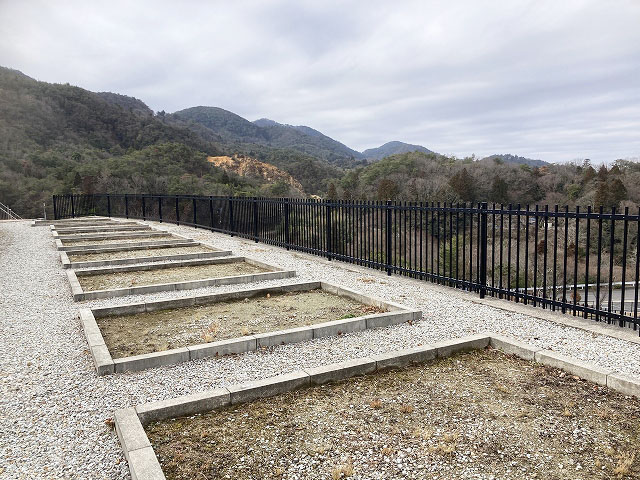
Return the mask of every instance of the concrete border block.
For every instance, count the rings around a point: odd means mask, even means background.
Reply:
[[[334,336],[366,330],[367,326],[366,317],[355,317],[346,319],[327,322],[311,325],[313,334],[313,338],[321,338],[330,336]]]
[[[187,260],[217,258],[232,255],[232,251],[228,250],[217,250],[209,252],[188,253],[173,255],[152,256],[142,257],[131,257],[119,259],[108,260],[82,261],[70,262],[69,268],[80,268],[93,269],[101,267],[107,267],[125,265],[164,262],[174,262],[178,260]],[[62,255],[67,253],[61,252]]]
[[[535,361],[547,366],[561,369],[571,374],[600,385],[607,386],[607,376],[615,373],[611,370],[602,368],[592,364],[570,357],[561,354],[550,350],[540,350],[535,353]]]
[[[487,335],[481,334],[477,334],[456,339],[441,341],[432,345],[437,348],[437,355],[442,358],[450,356],[456,353],[478,349],[482,349],[488,346],[490,342],[490,337]]]
[[[420,364],[435,359],[438,353],[437,347],[433,345],[424,345],[421,346],[398,350],[376,355],[372,357],[376,362],[376,368],[381,371],[386,369],[401,368],[413,364]]]
[[[504,353],[514,355],[520,358],[531,361],[535,361],[535,353],[542,350],[542,348],[530,345],[520,341],[503,336],[498,334],[490,333],[490,345],[494,348],[503,352]]]
[[[186,347],[189,351],[190,359],[195,360],[204,358],[228,355],[244,353],[256,350],[257,344],[255,336],[245,336],[226,340],[194,345]]]
[[[159,462],[152,447],[147,447],[130,452],[128,461],[130,473],[132,480],[167,480],[162,470]]]
[[[640,381],[627,375],[615,372],[608,375],[606,381],[608,387],[625,395],[634,396],[640,399]]]
[[[168,241],[143,242],[135,244],[134,243],[126,244],[126,246],[114,246],[111,244],[108,246],[78,246],[74,248],[63,248],[69,255],[95,253],[108,253],[126,251],[130,251],[171,247],[187,247],[197,245],[199,244],[195,241],[175,240],[166,240]]]
[[[268,378],[229,386],[230,400],[231,404],[245,403],[256,399],[270,397],[306,386],[310,385],[310,377],[306,372],[302,371],[293,372]]]
[[[272,331],[260,334],[255,334],[256,344],[256,348],[265,347],[269,347],[291,343],[298,343],[312,340],[314,338],[314,330],[308,326],[304,326],[278,331]]]
[[[376,371],[376,360],[370,356],[341,362],[307,369],[303,370],[309,375],[310,383],[314,385],[321,385],[329,382],[333,382],[356,376],[369,374]]]
[[[137,415],[135,408],[130,407],[124,409],[116,410],[114,417],[116,432],[120,442],[123,447],[127,461],[129,460],[129,452],[142,448],[152,446]]]
[[[218,408],[230,405],[230,393],[228,389],[224,388],[220,388],[200,393],[192,394],[177,398],[148,403],[136,407],[137,415],[142,425],[146,425],[150,423],[172,418],[183,416],[189,416],[208,412]]]
[[[131,371],[138,371],[161,366],[170,365],[187,362],[190,359],[189,350],[185,347],[163,351],[120,358],[113,360],[115,369],[115,373],[121,373]]]

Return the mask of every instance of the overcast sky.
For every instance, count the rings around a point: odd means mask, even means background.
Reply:
[[[439,152],[460,156],[511,153],[553,162],[589,158],[597,162],[640,156],[640,0],[466,1],[264,1],[60,1],[0,0],[0,65],[15,68],[39,80],[73,84],[95,91],[111,91],[140,98],[153,109],[170,112],[197,105],[220,106],[251,120],[266,117],[284,123],[309,125],[359,151],[393,140],[420,144]]]

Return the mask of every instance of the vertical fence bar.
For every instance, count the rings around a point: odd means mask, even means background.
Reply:
[[[576,220],[574,240],[574,271],[573,294],[573,315],[576,316],[577,299],[578,295],[577,288],[578,262],[579,254],[579,206],[576,206]]]
[[[124,195],[125,205],[125,216],[128,220],[129,216],[128,199],[128,195],[126,194]]]
[[[603,208],[602,204],[599,208],[598,223],[598,232],[597,265],[596,290],[596,321],[599,321],[600,317],[600,294],[601,272],[602,246],[603,222]]]
[[[72,218],[75,218],[75,207],[74,196],[75,195],[71,194],[71,208]]]
[[[144,195],[142,195],[142,219],[145,220],[146,220],[146,199]]]
[[[612,321],[612,314],[613,304],[612,295],[614,272],[613,270],[614,266],[614,252],[615,230],[615,215],[616,209],[614,205],[611,210],[610,235],[609,269],[608,288],[608,303],[607,322],[610,324]]]
[[[326,238],[325,242],[327,259],[331,260],[332,256],[331,251],[332,253],[332,244],[331,240],[332,230],[331,211],[331,207],[330,200],[327,199],[325,209],[326,221],[325,219],[326,227]],[[369,213],[367,210],[367,214]]]
[[[258,236],[259,232],[258,227],[258,208],[257,197],[253,197],[252,206],[253,204],[253,234],[255,242],[258,243]]]
[[[197,204],[195,196],[192,200],[193,210],[193,226],[197,228],[198,223],[197,220]]]
[[[176,195],[175,200],[175,206],[176,224],[179,225],[180,225],[180,221],[179,202],[179,196]]]
[[[590,205],[587,208],[586,233],[586,244],[585,251],[586,249],[585,266],[585,294],[584,303],[585,309],[582,316],[586,319],[588,315],[587,311],[588,307],[589,288],[590,284],[589,278],[590,256],[590,237],[591,233],[590,224],[592,209]]]
[[[563,274],[562,297],[562,313],[566,313],[567,297],[567,273],[568,257],[567,253],[568,241],[568,234],[569,212],[568,214],[569,207],[565,205],[564,220],[564,240],[563,244],[564,248],[563,253]]]
[[[480,226],[479,233],[480,231],[480,263],[479,268],[480,298],[484,298],[486,293],[487,281],[487,203],[483,202],[481,205]]]
[[[161,224],[163,220],[162,209],[162,199],[163,199],[162,195],[159,195],[158,198],[158,209],[159,221]]]
[[[214,227],[214,217],[213,200],[213,196],[210,196],[209,199],[209,204],[210,224],[210,230],[213,231]]]
[[[284,240],[286,248],[288,251],[290,248],[290,199],[286,197],[284,205],[284,227],[285,231]]]
[[[386,224],[385,228],[386,232],[386,263],[387,275],[391,276],[392,272],[392,212],[391,207],[392,203],[391,200],[387,200],[386,205]]]
[[[107,194],[107,216],[110,217],[111,217],[111,201],[110,196],[111,195]]]
[[[58,214],[57,205],[58,197],[57,195],[53,195],[53,200],[52,202],[53,206],[53,210],[54,220],[57,220],[58,218]]]
[[[620,326],[624,326],[625,301],[626,279],[626,263],[628,235],[628,220],[629,210],[626,206],[624,211],[623,232],[623,242],[622,265],[621,291],[620,310]]]
[[[233,207],[233,198],[229,196],[228,200],[229,222],[230,235],[233,237],[235,232],[234,214]]]

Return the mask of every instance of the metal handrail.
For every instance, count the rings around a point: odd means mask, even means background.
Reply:
[[[6,205],[1,202],[0,203],[0,217],[5,217],[6,215],[6,218],[2,218],[2,219],[9,220],[22,220],[22,218]]]

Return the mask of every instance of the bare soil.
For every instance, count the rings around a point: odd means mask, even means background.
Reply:
[[[306,292],[295,292],[223,302],[206,305],[158,311],[133,315],[105,317],[96,320],[111,354],[116,358],[154,352],[259,333],[280,330],[380,312],[377,308],[367,306],[353,300],[328,293],[321,290],[314,290]]]
[[[148,249],[125,251],[68,255],[71,262],[101,261],[106,260],[112,260],[128,258],[154,257],[185,254],[210,252],[216,250],[201,245],[197,245],[192,247],[172,247]]]
[[[79,283],[85,291],[133,287],[134,286],[151,285],[184,281],[259,273],[266,272],[266,269],[241,261],[236,262],[205,265],[184,266],[162,269],[124,272],[85,276],[78,275]]]
[[[583,479],[640,478],[640,460],[636,455],[640,434],[640,402],[562,372],[490,350],[459,355],[420,366],[362,377],[328,385],[300,390],[276,397],[222,409],[203,415],[160,422],[145,427],[167,478],[180,480],[225,478],[242,479],[266,478],[275,479],[397,479]]]
[[[167,235],[163,235],[148,237],[126,238],[117,239],[119,238],[102,240],[100,239],[62,240],[63,245],[79,246],[92,245],[98,245],[117,244],[122,243],[127,244],[132,243],[132,244],[151,241],[164,241],[173,236],[167,233]]]

